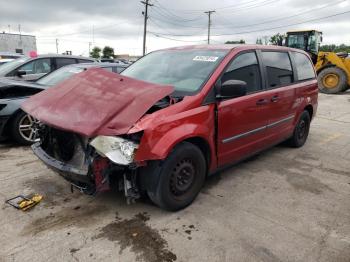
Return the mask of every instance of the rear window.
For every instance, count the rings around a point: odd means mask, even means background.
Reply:
[[[268,84],[269,89],[278,87],[290,84],[293,82],[293,74],[291,62],[288,53],[284,52],[279,52],[263,51],[262,54],[263,62],[266,68]]]
[[[69,58],[56,58],[56,61],[57,69],[67,65],[74,64],[76,63],[75,59]]]
[[[296,67],[297,74],[297,78],[299,81],[303,80],[312,79],[316,77],[315,74],[313,66],[309,58],[304,54],[297,52],[292,52],[292,54]]]
[[[79,59],[78,58],[78,63],[90,63],[95,62],[93,60]]]

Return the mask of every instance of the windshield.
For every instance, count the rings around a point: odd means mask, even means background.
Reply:
[[[84,68],[75,67],[71,66],[65,66],[67,67],[63,67],[49,74],[48,74],[36,81],[37,84],[48,86],[53,86],[66,79],[72,76],[73,75],[81,72],[84,71]]]
[[[22,64],[30,59],[31,58],[25,57],[23,58],[19,58],[1,65],[0,68],[0,76],[5,76],[10,72],[15,69]]]
[[[288,41],[287,46],[290,47],[304,50],[305,48],[305,38],[303,34],[297,34],[293,35],[289,35],[288,37]]]
[[[196,93],[208,79],[212,73],[228,52],[227,50],[164,50],[151,53],[136,62],[123,71],[121,74],[130,77],[149,82],[174,86],[176,93],[181,94],[188,95]]]

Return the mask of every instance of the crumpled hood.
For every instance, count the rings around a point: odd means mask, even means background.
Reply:
[[[81,134],[88,137],[92,137],[98,135],[116,135],[125,134],[133,125],[138,120],[158,101],[173,92],[173,87],[154,84],[115,74],[99,68],[91,68],[68,79],[55,86],[40,93],[30,98],[23,103],[22,109],[49,126]]]

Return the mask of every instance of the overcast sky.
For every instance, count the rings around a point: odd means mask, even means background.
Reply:
[[[236,40],[243,39],[248,43],[255,43],[256,39],[266,37],[278,32],[284,33],[289,30],[306,29],[315,29],[323,31],[323,43],[328,44],[332,43],[339,44],[343,43],[350,44],[350,0],[223,0],[219,1],[209,0],[149,0],[154,6],[150,7],[148,24],[147,51],[173,46],[206,43],[207,34],[208,16],[203,12],[208,9],[217,11],[212,15],[211,43],[223,43],[228,40]],[[37,38],[37,45],[39,53],[56,53],[55,39],[58,39],[60,53],[70,49],[75,55],[88,55],[89,47],[89,42],[101,47],[108,45],[113,47],[118,54],[142,55],[143,13],[144,7],[138,0],[54,0],[13,0],[9,1],[1,0],[0,15],[0,31],[19,33],[18,24],[23,34],[34,34]]]

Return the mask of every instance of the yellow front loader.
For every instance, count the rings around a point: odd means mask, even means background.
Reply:
[[[319,51],[320,44],[322,41],[322,32],[314,30],[308,30],[304,31],[295,31],[287,32],[286,46],[301,49],[309,53],[312,59],[316,69],[318,77],[319,89],[322,93],[333,94],[343,92],[350,88],[350,56],[346,53],[323,52]]]

